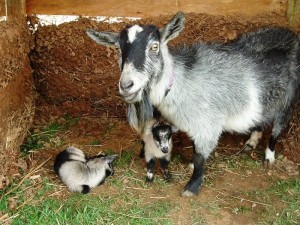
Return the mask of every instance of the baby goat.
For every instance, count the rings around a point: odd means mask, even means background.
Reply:
[[[143,145],[140,155],[140,157],[144,157],[147,164],[147,173],[146,182],[152,182],[154,178],[153,171],[155,164],[155,160],[159,158],[161,167],[163,170],[163,176],[166,181],[171,181],[171,174],[168,169],[168,167],[171,157],[171,153],[173,145],[172,144],[172,127],[168,123],[164,122],[159,122],[153,119],[146,123],[145,129],[142,135]]]
[[[100,155],[90,158],[86,158],[85,154],[79,149],[74,147],[70,147],[63,151],[58,154],[55,160],[54,167],[54,171],[58,174],[61,179],[68,187],[70,191],[75,192],[80,192],[84,194],[88,193],[91,189],[95,187],[104,183],[106,177],[114,175],[114,170],[112,164],[117,155],[106,156],[104,155]]]
[[[152,106],[156,107],[163,117],[180,130],[187,133],[195,145],[193,159],[194,168],[192,176],[182,192],[182,196],[192,196],[197,194],[203,182],[204,174],[204,163],[217,145],[223,131],[245,133],[253,130],[250,140],[246,143],[251,147],[255,147],[261,134],[262,129],[266,126],[272,124],[273,128],[269,144],[265,152],[265,163],[272,164],[275,160],[274,146],[281,132],[285,128],[290,117],[293,105],[299,99],[300,79],[300,39],[294,32],[284,28],[266,28],[250,33],[245,34],[236,40],[226,44],[212,44],[196,43],[191,46],[183,45],[182,47],[172,48],[167,45],[169,41],[177,37],[184,28],[185,18],[183,12],[178,12],[170,22],[160,29],[152,25],[135,25],[126,27],[121,33],[89,31],[86,33],[97,43],[108,46],[116,46],[120,49],[119,60],[121,72],[119,83],[119,91],[125,100],[132,105],[138,103],[142,104],[141,109],[146,109],[144,115],[152,115],[147,110]]]

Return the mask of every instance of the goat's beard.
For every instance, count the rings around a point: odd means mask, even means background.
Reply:
[[[140,132],[144,129],[146,122],[153,118],[153,107],[150,102],[147,93],[144,91],[142,95],[142,97],[141,101],[133,103],[130,103],[128,106],[128,112],[127,116],[129,123],[137,132],[142,133]]]

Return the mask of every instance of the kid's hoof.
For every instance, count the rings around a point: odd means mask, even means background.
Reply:
[[[166,182],[170,182],[172,178],[172,174],[168,172],[169,173],[165,173],[164,175],[164,179]]]
[[[154,179],[152,176],[152,178],[146,177],[146,183],[152,183]]]
[[[197,194],[192,192],[188,190],[184,190],[181,194],[182,197],[192,197],[197,195]]]
[[[268,159],[265,159],[263,163],[265,169],[272,169],[272,168],[274,164],[274,162],[272,162]]]
[[[141,158],[145,158],[145,153],[144,149],[141,149],[140,153],[139,154],[140,159]]]

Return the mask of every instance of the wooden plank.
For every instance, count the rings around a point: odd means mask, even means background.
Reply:
[[[208,13],[215,15],[226,15],[238,13],[250,16],[254,16],[258,14],[275,12],[284,15],[286,10],[286,4],[284,1],[276,0],[164,0],[113,0],[106,1],[100,0],[87,0],[83,1],[79,0],[27,0],[27,14],[65,15],[101,16],[142,17],[165,15],[170,15],[175,13],[180,10],[186,12]]]
[[[297,31],[300,32],[300,1],[298,0],[288,0],[287,15],[287,16],[289,20],[290,26]]]
[[[24,18],[26,15],[26,0],[6,0],[6,12],[7,20],[11,20],[15,19]]]
[[[0,16],[6,16],[5,4],[5,0],[0,0]]]

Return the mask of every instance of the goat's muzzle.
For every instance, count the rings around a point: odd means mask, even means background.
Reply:
[[[139,97],[138,96],[140,95],[141,91],[141,89],[137,89],[139,90],[133,92],[131,91],[122,91],[120,87],[120,93],[122,97],[123,97],[125,101],[129,103],[133,103],[139,101]]]
[[[163,153],[168,153],[168,147],[162,147],[161,150]]]

